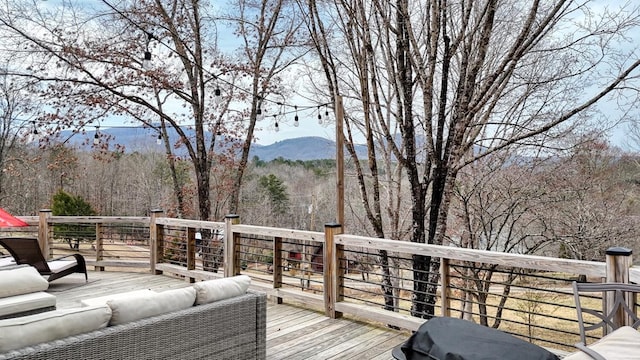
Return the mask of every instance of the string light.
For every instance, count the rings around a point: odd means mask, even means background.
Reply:
[[[98,134],[99,129],[99,126],[96,126],[96,133],[95,131],[93,143],[94,145],[98,145],[100,143],[99,132]]]
[[[277,121],[277,115],[273,114],[275,115],[273,115],[274,121],[275,132],[279,132],[279,125]]]
[[[164,46],[171,51],[176,51],[172,47],[166,44],[155,36],[114,6],[107,0],[102,0],[102,2],[121,16],[125,20],[131,23],[135,27],[143,31],[147,36],[146,50],[144,56],[146,62],[151,59],[151,53],[149,50],[149,45],[151,40],[156,40],[159,44]],[[250,95],[254,95],[254,93],[235,84],[220,78],[208,70],[202,67],[199,67],[200,70],[210,75],[217,81],[222,81],[227,85],[239,91]],[[265,118],[265,114],[262,108],[263,101],[273,101],[266,98],[258,97],[259,99],[258,107],[256,111],[256,120],[262,120]],[[217,83],[216,83],[214,103],[219,105],[222,101],[221,91]],[[320,111],[320,106],[327,106],[327,104],[317,105],[318,111],[318,123],[322,125],[323,121]],[[310,109],[316,107],[316,105],[305,107],[303,109]],[[325,115],[328,119],[328,110],[325,110]],[[292,106],[290,105],[280,103],[280,105],[287,106]],[[294,126],[297,126],[298,121],[294,121]],[[286,113],[282,113],[284,116]]]
[[[298,127],[299,126],[299,122],[298,109],[297,105],[294,105],[295,112],[294,123],[294,127]]]
[[[159,134],[156,141],[157,145],[161,145],[162,143],[162,134]]]
[[[33,128],[32,134],[34,135],[38,135],[38,132],[36,127],[36,123],[37,122],[33,121],[32,120]]]

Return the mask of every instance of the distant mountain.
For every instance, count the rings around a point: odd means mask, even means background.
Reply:
[[[268,145],[253,144],[250,154],[250,159],[255,156],[264,161],[270,161],[277,158],[303,161],[325,159],[334,159],[336,155],[336,146],[334,141],[320,137],[312,136],[287,139]],[[108,134],[111,138],[110,142],[124,146],[126,152],[163,151],[164,148],[157,144],[158,134],[153,129],[133,128],[106,128],[98,131],[104,136]],[[81,149],[90,150],[96,131],[88,131],[84,134],[74,134],[70,130],[60,133],[60,139],[68,139],[67,143]],[[356,150],[361,157],[366,157],[366,145],[356,145]],[[173,130],[169,136],[172,141],[178,137]],[[184,150],[177,149],[177,154],[183,156],[187,154]],[[188,130],[188,135],[194,135],[192,131]]]

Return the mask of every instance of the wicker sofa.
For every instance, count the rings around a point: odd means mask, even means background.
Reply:
[[[196,305],[185,309],[114,326],[110,326],[86,333],[10,351],[0,355],[0,359],[170,359],[266,359],[266,298],[264,294],[248,291],[247,293],[222,300],[200,305]]]

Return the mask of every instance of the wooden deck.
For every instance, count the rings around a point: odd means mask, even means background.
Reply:
[[[269,302],[267,313],[267,359],[275,359],[392,359],[391,349],[408,338],[408,332],[397,331],[384,327],[376,326],[348,318],[334,319],[327,318],[320,312],[302,308],[293,304],[277,304]],[[112,272],[89,272],[89,283],[85,283],[83,275],[74,274],[55,281],[50,284],[49,292],[57,297],[57,308],[66,308],[79,306],[79,300],[140,289],[150,289],[158,291],[189,286],[189,284],[183,280],[161,275],[151,275],[144,273]]]

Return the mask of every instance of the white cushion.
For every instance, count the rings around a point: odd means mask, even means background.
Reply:
[[[9,256],[5,257],[0,257],[0,267],[11,265],[16,265],[15,260],[13,257]]]
[[[73,260],[53,260],[47,262],[49,268],[52,272],[57,273],[62,271],[73,267],[77,265],[77,261]]]
[[[177,289],[164,291],[159,293],[141,294],[133,296],[111,299],[107,301],[107,305],[112,309],[112,315],[109,325],[115,325],[127,323],[141,319],[188,308],[194,305],[196,294],[195,290],[191,287]]]
[[[104,296],[94,298],[86,299],[81,300],[80,302],[82,306],[88,306],[107,305],[108,300],[116,299],[120,299],[133,297],[150,294],[154,294],[157,292],[147,289],[142,290],[136,290],[128,292],[112,294]]]
[[[197,282],[193,286],[196,290],[196,305],[199,305],[221,300],[245,294],[251,282],[251,278],[245,274],[231,277]]]
[[[46,279],[43,278],[34,267],[26,266],[27,267],[22,267],[5,270],[0,271],[0,298],[11,296],[18,295],[47,290],[49,285]]]
[[[616,330],[590,345],[588,347],[608,359],[625,360],[636,360],[640,358],[640,333],[633,328],[628,326],[624,326]],[[563,360],[593,360],[588,355],[580,351],[567,355]]]
[[[23,294],[4,298],[0,298],[0,317],[48,307],[56,307],[56,296],[43,292],[36,292],[34,293]]]
[[[62,338],[88,332],[106,327],[111,316],[111,312],[108,306],[100,306],[98,307],[88,307],[57,310],[26,316],[2,320],[0,320],[0,353]]]

